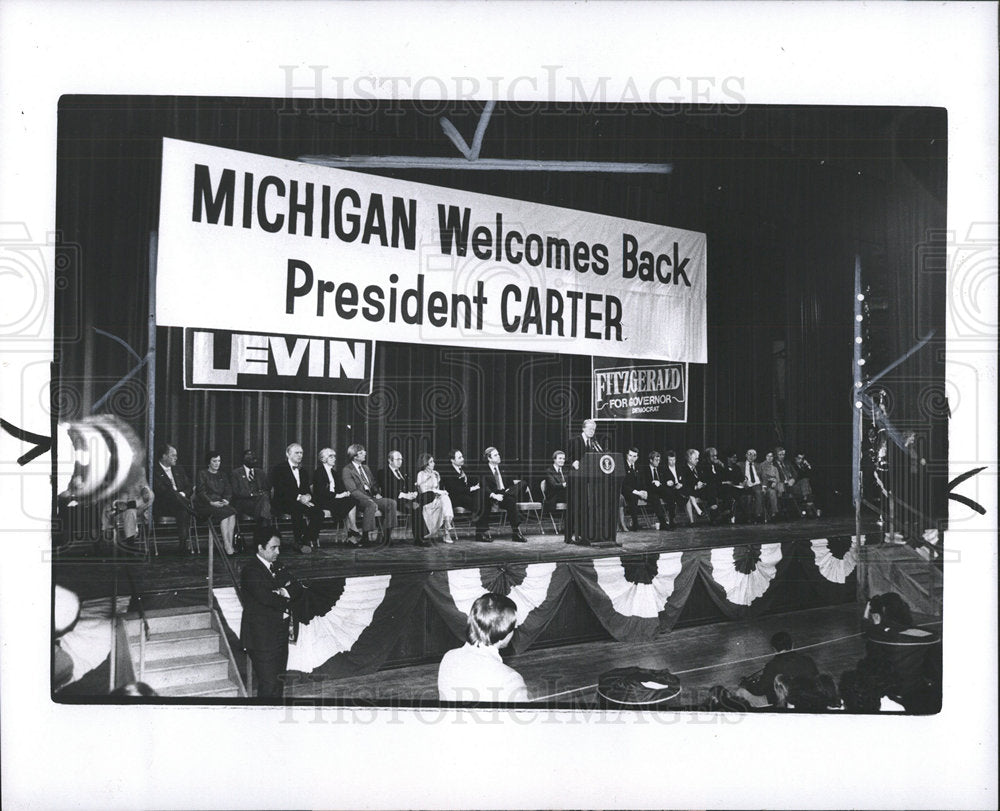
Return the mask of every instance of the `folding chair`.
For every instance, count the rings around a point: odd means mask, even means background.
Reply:
[[[544,526],[541,519],[541,515],[542,503],[534,500],[529,487],[526,487],[525,492],[527,500],[514,503],[520,513],[526,513],[534,518],[537,524],[541,534],[545,534]],[[506,526],[507,516],[505,511],[501,513],[501,518],[500,527]]]
[[[554,516],[556,513],[560,513],[564,516],[568,505],[564,502],[556,502],[553,508],[553,510],[548,512],[548,515],[552,524],[554,533],[558,534],[559,532]],[[546,499],[546,482],[544,479],[540,481],[540,490],[543,495],[543,505]]]

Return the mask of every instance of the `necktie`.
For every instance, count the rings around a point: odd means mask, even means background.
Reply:
[[[494,466],[493,468],[496,484],[499,490],[503,490],[503,483],[501,475],[498,467]]]
[[[395,477],[399,480],[402,481],[402,476],[398,470],[394,470],[393,472]]]
[[[365,473],[363,466],[358,466],[359,471],[363,482],[366,487],[370,485],[368,478]]]
[[[253,469],[248,469],[248,481],[252,483],[254,480],[254,473]]]
[[[588,438],[586,443],[587,451],[592,450],[592,443],[590,439]]]
[[[753,463],[749,462],[747,463],[748,473],[748,479],[751,484],[755,484],[757,482],[754,469]]]

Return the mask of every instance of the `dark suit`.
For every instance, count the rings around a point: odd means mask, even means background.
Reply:
[[[481,497],[482,489],[475,491],[470,490],[478,483],[463,470],[457,473],[454,466],[450,461],[438,471],[441,478],[441,487],[447,491],[451,500],[453,507],[461,507],[473,513],[478,513],[481,506]]]
[[[722,485],[726,478],[726,465],[717,457],[714,463],[707,457],[699,463],[701,478],[707,485],[701,492],[712,510],[718,509]]]
[[[267,524],[271,523],[270,483],[265,471],[260,468],[252,468],[253,482],[249,479],[246,468],[242,465],[233,470],[231,476],[232,489],[233,493],[232,504],[240,513],[252,516],[257,524]]]
[[[752,520],[757,521],[763,518],[764,503],[763,482],[759,466],[756,462],[750,463],[744,458],[739,464],[742,480],[746,486],[744,494]],[[752,466],[752,474],[748,466]]]
[[[527,484],[522,480],[515,484],[514,480],[515,476],[504,469],[502,463],[498,468],[502,483],[501,487],[488,463],[480,476],[481,491],[483,495],[483,508],[475,523],[477,532],[486,532],[489,527],[489,518],[491,505],[495,504],[506,513],[512,529],[516,535],[520,522],[520,516],[516,503],[523,500]],[[499,494],[503,497],[499,502],[495,499],[491,498],[491,494]]]
[[[548,513],[554,512],[556,503],[567,503],[568,493],[568,481],[565,469],[556,470],[554,465],[547,469],[544,477],[545,487],[545,498],[543,506],[543,512]]]
[[[375,514],[377,509],[382,512],[385,541],[391,541],[392,530],[396,523],[396,501],[383,496],[368,465],[360,465],[363,475],[352,462],[343,467],[341,476],[345,487],[356,501],[362,514],[362,532],[369,533],[376,529],[376,518]]]
[[[174,517],[177,522],[180,546],[182,550],[190,545],[190,527],[193,508],[191,500],[192,487],[190,480],[179,465],[174,465],[171,469],[176,489],[158,460],[153,466],[153,479],[152,486],[154,495],[153,508],[153,517]]]
[[[286,670],[288,654],[288,619],[285,615],[289,600],[274,592],[283,586],[293,595],[291,580],[279,572],[273,573],[260,558],[255,556],[242,570],[240,579],[243,608],[239,639],[250,655],[258,682],[257,696],[263,698],[282,697],[283,685],[280,676]]]
[[[647,492],[647,503],[653,510],[662,527],[668,523],[672,523],[673,511],[668,522],[667,513],[664,506],[664,501],[671,506],[675,503],[672,495],[663,486],[663,479],[659,467],[648,463],[639,466],[639,488]]]
[[[601,443],[597,440],[596,436],[590,440],[590,446],[588,449],[586,441],[580,433],[571,438],[568,448],[567,464],[571,467],[574,462],[581,460],[586,453],[591,452],[603,452],[605,449]]]
[[[676,486],[679,484],[683,485],[682,478],[682,469],[680,465],[675,465],[673,472],[668,465],[664,463],[659,467],[662,474],[661,484],[662,496],[672,524],[674,521],[678,504],[683,504],[684,500],[681,489]]]
[[[272,491],[272,506],[276,512],[289,514],[292,522],[295,543],[300,546],[317,546],[317,539],[324,517],[323,510],[314,504],[307,505],[297,500],[299,495],[311,495],[309,472],[303,467],[298,468],[300,482],[296,483],[290,464],[287,461],[274,467],[271,473]]]
[[[329,511],[332,519],[340,521],[345,518],[358,504],[345,488],[339,472],[324,465],[319,465],[314,472],[312,480],[312,487],[313,503],[322,510]],[[336,497],[342,493],[347,493],[346,496]],[[331,482],[334,487],[331,491]]]

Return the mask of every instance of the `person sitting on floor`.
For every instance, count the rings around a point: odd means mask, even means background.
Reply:
[[[776,675],[783,674],[789,678],[793,676],[802,675],[815,677],[819,672],[814,660],[810,657],[793,650],[793,639],[787,631],[779,631],[771,637],[771,646],[777,653],[759,673],[740,679],[740,689],[735,694],[740,695],[741,690],[752,696],[765,696],[770,704],[775,705],[777,701],[774,683]]]
[[[509,645],[515,629],[517,608],[512,599],[502,595],[487,593],[477,598],[470,609],[466,629],[466,643],[463,647],[449,651],[443,656],[438,673],[438,690],[441,701],[486,702],[521,702],[529,700],[524,679],[512,668],[502,662],[500,650]]]

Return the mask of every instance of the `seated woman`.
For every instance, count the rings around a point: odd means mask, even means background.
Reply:
[[[136,542],[140,518],[144,521],[146,511],[154,501],[154,495],[143,474],[139,473],[118,492],[115,497],[104,509],[102,515],[102,527],[106,538],[116,543],[132,544]]]
[[[764,521],[774,520],[778,513],[779,496],[784,492],[784,485],[780,478],[778,470],[774,462],[774,452],[768,451],[759,467],[763,487],[764,505]]]
[[[455,539],[453,523],[454,513],[450,497],[447,491],[441,487],[440,475],[435,469],[435,460],[431,454],[424,452],[418,459],[419,470],[416,481],[418,491],[421,495],[419,502],[423,505],[414,521],[422,521],[424,533],[417,532],[418,543],[426,544],[428,539],[440,529],[442,530],[442,540],[446,543],[453,543]],[[424,494],[433,494],[433,498],[425,501]]]
[[[232,489],[229,479],[221,470],[221,453],[216,450],[211,450],[206,453],[205,458],[207,467],[200,470],[196,477],[194,501],[195,512],[198,517],[216,520],[219,524],[226,554],[231,555],[235,554],[233,543],[236,521],[236,512],[230,504],[232,497]]]
[[[699,503],[705,496],[707,484],[702,478],[699,469],[700,452],[696,449],[687,449],[686,454],[686,463],[680,473],[682,488],[680,492],[685,499],[684,506],[690,523],[693,527],[695,521],[695,515],[702,516],[703,512]],[[714,524],[714,514],[712,520]]]

